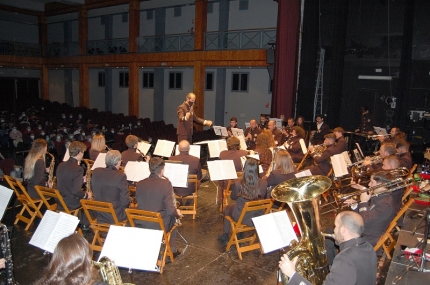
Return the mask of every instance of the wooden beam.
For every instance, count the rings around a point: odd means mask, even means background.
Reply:
[[[44,65],[41,67],[40,78],[41,98],[44,100],[49,100],[49,73],[48,69],[46,65]]]
[[[138,117],[139,115],[139,69],[136,63],[131,63],[129,66],[129,115],[134,115]]]
[[[45,55],[45,51],[47,43],[48,36],[47,35],[47,21],[45,16],[39,16],[38,22],[39,32],[39,43],[41,47],[41,56],[44,57]]]
[[[195,28],[194,41],[194,50],[199,51],[204,49],[204,35],[207,29],[207,7],[208,3],[207,0],[196,0],[195,11],[194,30]]]
[[[129,3],[129,0],[86,0],[84,5],[69,5],[57,2],[45,4],[45,16],[50,16],[70,13],[77,12],[82,9],[88,10],[102,8],[111,6],[115,6]]]
[[[32,57],[19,56],[11,55],[0,55],[0,65],[4,66],[13,67],[37,68],[40,68],[44,62],[44,58]]]
[[[5,11],[17,13],[29,15],[35,16],[40,17],[38,16],[43,16],[43,12],[36,11],[25,9],[14,7],[6,5],[0,5],[0,10],[4,10]]]
[[[137,51],[137,44],[136,40],[140,33],[140,1],[138,0],[130,0],[129,5],[129,53],[136,53]]]
[[[196,100],[194,104],[194,111],[198,117],[203,118],[204,118],[204,94],[205,72],[205,68],[200,61],[196,61],[194,64],[194,73],[193,78],[194,76],[193,85],[193,91],[196,96]],[[200,125],[196,125],[197,130],[203,130],[203,126]]]
[[[84,64],[80,64],[79,67],[79,106],[89,108],[89,84],[88,71],[88,67]]]
[[[80,9],[82,10],[79,10],[78,21],[79,42],[79,52],[81,56],[86,55],[87,48],[86,47],[88,39],[88,10],[84,9]]]

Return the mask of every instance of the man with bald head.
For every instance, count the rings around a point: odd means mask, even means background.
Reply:
[[[182,104],[178,106],[177,113],[178,120],[177,129],[178,142],[181,142],[182,140],[186,140],[191,143],[192,142],[193,128],[193,122],[206,126],[212,126],[212,121],[203,119],[196,116],[193,107],[197,96],[193,93],[188,93],[185,100]]]
[[[255,141],[257,137],[262,131],[258,126],[257,122],[255,119],[251,119],[250,122],[250,127],[247,128],[244,133],[245,139],[247,146],[248,150],[254,150],[256,147]]]
[[[200,180],[202,176],[201,166],[200,159],[189,154],[190,147],[190,143],[186,140],[181,140],[178,145],[179,155],[171,156],[168,160],[181,161],[185,164],[189,165],[188,174],[196,174],[198,179]],[[195,191],[195,183],[189,183],[188,188],[184,188],[174,187],[175,194],[182,197],[190,195]]]
[[[282,132],[276,127],[276,123],[274,120],[270,120],[268,123],[268,128],[271,132],[274,139],[276,146],[280,146],[282,145],[283,137]]]
[[[337,215],[335,221],[334,236],[336,243],[340,248],[339,254],[335,257],[329,273],[326,278],[323,284],[364,285],[375,284],[376,280],[377,266],[377,261],[376,254],[372,247],[361,235],[364,230],[364,223],[362,218],[359,214],[352,211],[344,211]],[[281,259],[279,266],[282,272],[290,278],[288,284],[292,285],[305,284],[312,284],[302,276],[296,272],[295,267],[298,257],[290,261],[286,253]]]

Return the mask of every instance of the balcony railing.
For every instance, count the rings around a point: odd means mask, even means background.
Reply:
[[[194,51],[194,34],[173,34],[171,35],[149,36],[143,36],[137,38],[138,52],[144,53],[153,52],[162,52],[185,51]]]
[[[205,50],[224,50],[247,49],[266,49],[271,48],[270,42],[276,42],[276,29],[274,28],[272,29],[248,30],[222,31],[210,32],[205,33]]]
[[[52,43],[47,45],[45,49],[45,53],[46,57],[52,57],[71,56],[75,56],[79,55],[79,43],[77,42],[72,42],[68,43]]]
[[[129,39],[127,38],[123,38],[119,39],[100,40],[92,41],[88,41],[87,44],[87,54],[90,55],[94,55],[115,54],[119,54],[128,53],[129,49]]]
[[[40,46],[39,44],[29,43],[16,42],[10,41],[4,41],[0,40],[0,54],[7,55],[25,56],[36,57],[40,57],[41,55],[41,51]]]

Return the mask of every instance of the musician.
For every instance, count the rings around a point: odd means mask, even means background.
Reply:
[[[274,169],[271,171],[266,180],[269,188],[277,185],[284,181],[295,178],[295,174],[297,173],[296,167],[295,167],[290,155],[288,151],[283,150],[279,150],[276,154],[274,159],[275,165]],[[271,188],[267,195],[267,197],[271,197]]]
[[[336,242],[340,248],[340,253],[336,256],[328,274],[323,284],[362,285],[376,284],[377,262],[377,258],[372,246],[360,235],[363,233],[365,223],[360,215],[351,211],[343,211],[336,216],[334,233]],[[290,278],[288,284],[293,285],[311,285],[311,283],[298,273],[296,272],[295,267],[298,257],[290,261],[286,253],[281,259],[279,266],[282,272]]]
[[[177,113],[178,120],[177,129],[178,142],[185,140],[192,142],[193,128],[193,122],[206,126],[211,126],[213,121],[202,119],[196,116],[192,107],[193,107],[197,96],[193,93],[188,93],[184,102],[184,103],[178,106]]]
[[[233,136],[233,134],[231,130],[231,128],[239,128],[237,124],[237,119],[236,117],[232,117],[230,120],[230,124],[227,128],[227,130],[229,137]]]
[[[401,129],[397,127],[392,127],[390,131],[390,137],[386,137],[380,132],[379,136],[377,137],[378,139],[381,143],[385,141],[391,141],[402,134],[405,134],[399,130]]]
[[[106,153],[106,143],[105,138],[103,134],[96,134],[92,139],[91,143],[91,147],[89,151],[89,158],[94,161],[96,160],[99,153]]]
[[[364,133],[373,134],[373,126],[376,125],[372,114],[371,114],[366,106],[363,106],[359,109],[361,110],[361,114],[360,125],[355,131],[355,132],[359,132]]]
[[[181,218],[183,216],[180,210],[176,208],[174,197],[173,188],[171,182],[164,178],[164,171],[165,163],[162,158],[154,157],[149,162],[149,168],[151,173],[149,177],[137,183],[136,190],[136,198],[138,205],[138,209],[155,212],[159,212],[161,214],[166,232],[170,231],[176,222],[176,218]],[[176,229],[171,235],[170,244],[174,257],[178,256],[182,251],[176,247]],[[136,221],[136,226],[151,229],[160,229],[159,226],[154,223],[141,221]]]
[[[270,142],[270,136],[264,133],[260,133],[257,137],[256,142],[256,146],[255,153],[259,155],[260,163],[261,166],[263,170],[262,176],[266,175],[273,158]]]
[[[395,155],[396,153],[396,147],[394,143],[388,141],[384,141],[381,145],[379,153],[380,153],[380,157],[384,160],[387,156]],[[377,164],[372,162],[370,157],[365,157],[364,162],[363,160],[363,165],[367,165],[374,171],[378,171],[383,170],[383,168],[382,164]]]
[[[396,148],[400,163],[401,168],[402,167],[406,167],[407,169],[411,169],[412,167],[412,159],[410,151],[409,153],[410,143],[405,140],[398,140],[396,144]]]
[[[121,155],[122,162],[121,165],[125,167],[128,162],[131,161],[138,161],[149,160],[149,157],[145,157],[141,154],[137,152],[136,151],[138,145],[138,141],[139,141],[138,137],[133,135],[128,135],[125,140],[128,149],[122,152]]]
[[[339,153],[341,153],[345,151],[348,151],[348,145],[344,137],[343,138],[344,129],[341,127],[336,127],[333,131],[333,132],[336,137],[336,143],[335,147],[336,147]]]
[[[247,128],[244,133],[246,143],[247,143],[248,150],[254,150],[256,146],[255,141],[257,137],[262,131],[257,125],[257,121],[255,119],[251,119],[250,122],[250,127]]]
[[[45,139],[36,139],[31,148],[26,158],[25,158],[23,178],[27,182],[26,189],[31,198],[36,199],[41,199],[35,188],[36,185],[45,186],[47,180],[46,174],[49,169],[46,168],[45,161],[45,156],[47,152],[47,143]]]
[[[127,219],[125,209],[130,205],[130,194],[128,188],[128,184],[126,175],[118,170],[121,164],[121,153],[116,150],[111,150],[106,153],[105,162],[107,168],[97,168],[92,171],[91,184],[91,188],[93,192],[95,200],[112,203],[119,222]],[[97,219],[99,223],[113,224],[114,222],[111,215],[106,213],[97,213]]]
[[[60,163],[57,169],[56,175],[57,177],[57,187],[61,194],[68,208],[71,210],[81,207],[80,200],[83,199],[93,199],[93,194],[89,192],[86,192],[81,189],[82,185],[86,180],[83,168],[79,165],[83,157],[86,147],[82,142],[74,141],[68,146],[70,157],[68,160]],[[85,215],[80,212],[81,227],[84,231],[89,229],[89,223]],[[62,203],[57,203],[58,210],[63,210],[61,204]]]
[[[271,132],[274,139],[275,146],[281,146],[282,144],[283,136],[281,131],[276,127],[276,123],[274,120],[270,120],[268,123],[267,127]]]
[[[266,115],[262,114],[260,115],[260,119],[259,128],[262,129],[260,130],[267,129],[268,125],[268,119]]]
[[[240,149],[240,140],[236,137],[229,137],[227,140],[227,146],[228,150],[221,151],[219,156],[220,160],[233,160],[235,166],[236,172],[241,172],[242,168],[241,157],[245,156],[249,154],[249,151]]]
[[[194,156],[189,155],[190,145],[188,141],[184,140],[179,142],[178,149],[180,154],[170,157],[169,160],[181,161],[185,164],[189,165],[188,174],[196,174],[198,179],[200,180],[202,176],[201,166],[200,159]],[[183,197],[188,196],[195,192],[195,183],[188,183],[188,188],[174,187],[174,191],[176,195]]]
[[[365,191],[363,191],[360,196],[360,202],[358,203],[353,199],[349,199],[343,202],[350,206],[361,215],[364,221],[365,229],[362,236],[374,247],[382,235],[383,235],[394,216],[397,211],[394,204],[392,195],[387,194],[385,195],[373,196]],[[388,190],[385,186],[380,185],[393,181],[396,178],[386,171],[380,171],[382,172],[377,172],[372,175],[369,183],[369,187],[373,187],[378,185],[382,186],[374,190],[374,193],[382,193]]]
[[[302,127],[305,131],[306,129],[304,124],[305,120],[303,116],[298,116],[296,122],[297,120],[297,126]]]
[[[328,133],[330,134],[325,135],[324,145],[326,148],[321,155],[315,155],[313,154],[315,147],[311,145],[308,149],[313,157],[314,161],[316,165],[311,166],[309,169],[313,175],[324,175],[324,176],[328,174],[332,166],[331,164],[330,157],[333,155],[339,154],[338,149],[335,148],[334,145],[336,137],[333,133]]]
[[[287,121],[287,125],[283,128],[282,132],[284,136],[284,140],[287,141],[291,134],[291,131],[294,126],[295,126],[295,122],[294,118],[290,117]]]
[[[238,220],[246,202],[260,199],[264,199],[266,195],[267,183],[264,179],[259,179],[258,161],[252,158],[248,158],[244,166],[244,172],[241,178],[232,183],[232,188],[231,199],[236,200],[236,204],[228,204],[224,210],[224,216],[230,216],[234,221]],[[224,233],[218,237],[218,241],[224,246],[228,244],[230,229],[230,223],[228,219],[224,219]],[[254,211],[246,214],[242,222],[247,225],[252,226],[252,218],[264,214],[262,211]]]
[[[298,126],[294,126],[291,130],[291,135],[289,139],[284,144],[284,146],[291,156],[292,159],[294,163],[300,163],[302,160],[304,156],[300,141],[304,142],[304,138],[305,132],[302,128]]]
[[[324,116],[321,114],[316,116],[316,130],[313,130],[311,133],[312,138],[311,143],[314,145],[322,144],[324,142],[325,136],[326,135],[329,133],[329,126],[324,121]]]

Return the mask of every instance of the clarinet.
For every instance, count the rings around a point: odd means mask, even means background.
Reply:
[[[10,246],[10,242],[6,225],[2,224],[0,224],[1,246],[1,250],[3,257],[5,260],[5,264],[6,280],[5,284],[8,285],[12,285],[16,284],[15,281],[13,274],[13,266],[12,255]],[[0,280],[0,284],[3,284],[1,281]]]

